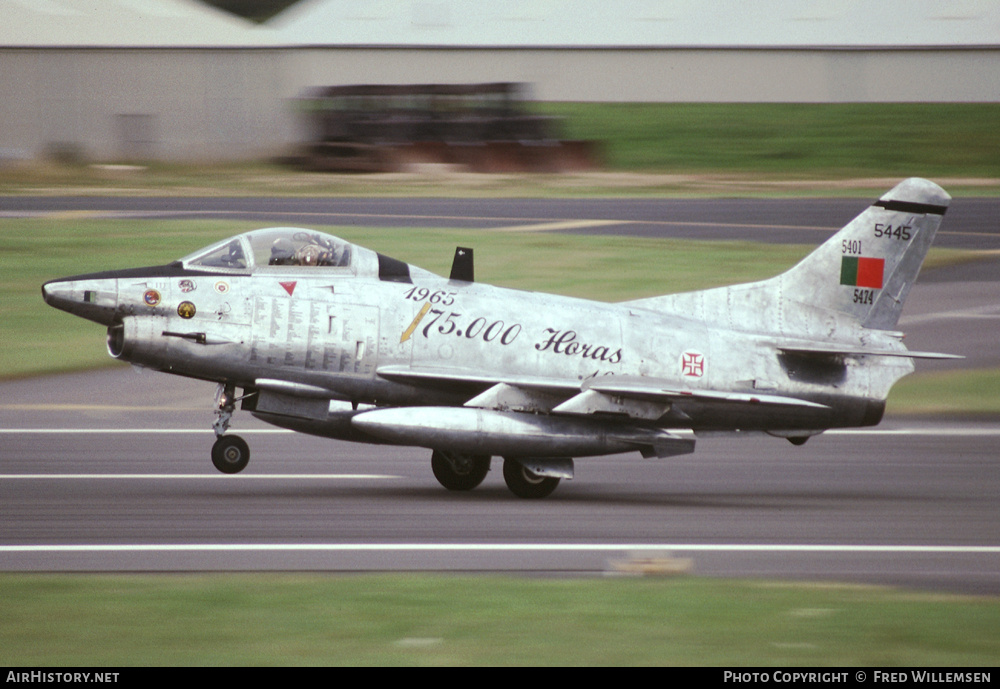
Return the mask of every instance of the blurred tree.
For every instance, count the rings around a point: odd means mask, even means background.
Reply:
[[[259,23],[266,21],[299,0],[200,0],[204,3]]]

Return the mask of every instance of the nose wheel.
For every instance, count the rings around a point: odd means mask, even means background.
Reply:
[[[232,415],[235,410],[235,403],[241,399],[236,397],[234,385],[220,384],[216,396],[217,407],[216,414],[217,418],[213,426],[217,439],[212,448],[211,455],[213,464],[221,473],[232,474],[240,472],[247,466],[250,456],[249,445],[238,435],[224,435],[230,424]]]
[[[211,453],[213,465],[221,472],[233,475],[243,470],[249,462],[250,453],[248,445],[239,435],[225,435],[218,438],[213,446]]]

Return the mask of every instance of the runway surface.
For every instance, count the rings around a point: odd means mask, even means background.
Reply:
[[[666,236],[697,239],[740,239],[780,243],[819,244],[872,203],[875,199],[498,199],[382,198],[213,198],[47,197],[0,197],[0,217],[28,217],[70,213],[78,217],[96,217],[112,219],[147,218],[186,218],[246,220],[251,228],[273,225],[356,225],[372,227],[448,227],[596,233],[629,236]],[[934,245],[957,248],[1000,249],[1000,199],[986,198],[954,198]]]
[[[642,460],[637,454],[577,461],[577,475],[544,501],[521,501],[506,491],[497,459],[483,487],[466,494],[448,493],[431,476],[428,450],[346,444],[283,432],[237,412],[233,430],[249,440],[254,457],[245,473],[231,477],[216,473],[209,460],[214,385],[120,366],[106,371],[0,383],[0,569],[75,571],[249,570],[425,570],[592,574],[616,570],[618,563],[640,555],[668,565],[689,558],[694,574],[886,583],[980,593],[1000,594],[1000,521],[994,500],[1000,489],[997,453],[1000,424],[890,419],[874,430],[830,432],[798,448],[768,437],[699,439],[696,454],[667,460]],[[421,201],[394,200],[377,208],[353,207],[357,224],[379,225],[406,215],[412,223],[440,226],[442,215],[456,216],[460,226],[495,227],[570,222],[577,227],[549,231],[620,231],[637,225],[663,233],[701,231],[732,239],[760,221],[756,205],[715,218],[693,211],[686,227],[643,218],[645,203],[591,200],[571,212],[513,200],[465,201],[424,208]],[[1000,272],[985,269],[923,276],[910,297],[902,323],[910,348],[967,354],[969,359],[935,366],[1000,366],[996,335],[1000,309]],[[816,244],[866,206],[868,202],[795,201],[790,241]],[[170,200],[68,199],[58,208],[14,205],[8,197],[0,205],[6,215],[82,210],[111,216],[152,211],[128,205]],[[989,219],[998,204],[984,200],[984,214],[955,229],[950,211],[940,240],[1000,249],[1000,234]],[[253,221],[274,220],[275,210],[246,210],[228,200],[210,199],[211,212],[251,213]],[[325,210],[283,199],[281,213],[328,213],[342,202],[324,199]],[[628,223],[586,226],[607,219],[628,218]]]
[[[888,421],[876,430],[829,433],[798,449],[776,438],[700,439],[696,454],[662,461],[627,455],[578,461],[578,475],[544,501],[521,501],[506,491],[497,463],[482,487],[467,494],[448,493],[434,481],[426,450],[355,445],[286,433],[239,413],[233,428],[250,442],[254,456],[246,472],[232,477],[216,473],[208,459],[213,385],[122,367],[108,371],[2,384],[2,447],[0,568],[5,570],[116,571],[145,570],[433,570],[550,573],[603,573],[631,556],[691,558],[694,573],[723,576],[785,577],[899,584],[982,593],[1000,593],[1000,555],[995,498],[1000,488],[995,449],[1000,437],[998,425]]]

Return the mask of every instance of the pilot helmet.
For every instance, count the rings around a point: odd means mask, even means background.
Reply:
[[[321,248],[314,244],[309,244],[300,248],[296,253],[296,260],[299,265],[308,266],[316,266],[321,264],[321,260],[323,253]]]

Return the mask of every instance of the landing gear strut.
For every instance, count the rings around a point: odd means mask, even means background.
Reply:
[[[432,455],[432,470],[435,477],[442,486],[452,491],[468,491],[478,486],[485,478],[490,469],[491,456],[485,455],[467,455],[443,451],[434,451]]]
[[[235,403],[240,400],[235,396],[235,386],[228,384],[220,384],[216,396],[217,409],[215,413],[217,418],[213,426],[217,439],[212,448],[211,455],[214,466],[221,472],[229,474],[234,474],[243,470],[249,462],[250,454],[248,444],[240,437],[236,435],[224,435],[231,422],[232,415],[235,410]]]

